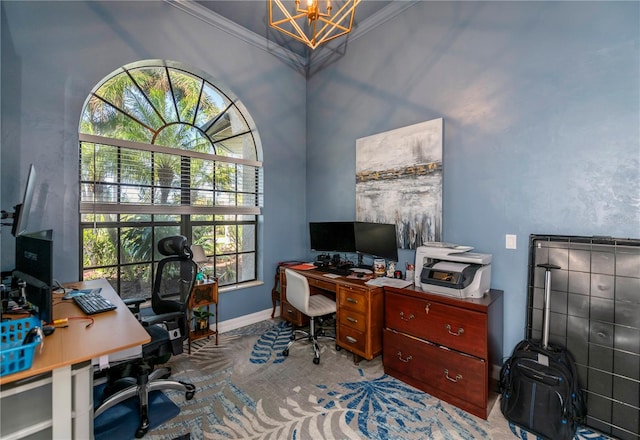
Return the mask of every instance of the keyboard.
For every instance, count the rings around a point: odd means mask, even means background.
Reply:
[[[98,293],[90,293],[82,295],[72,297],[73,301],[80,307],[85,314],[90,315],[109,311],[113,310],[117,308],[114,304],[107,300]]]
[[[343,276],[347,276],[351,274],[351,269],[345,269],[333,267],[326,266],[322,266],[320,267],[316,267],[316,270],[327,273],[331,273]]]

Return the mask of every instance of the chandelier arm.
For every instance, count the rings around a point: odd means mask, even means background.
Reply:
[[[270,24],[278,30],[292,37],[297,40],[309,45],[312,44],[308,38],[297,23],[296,20],[307,15],[305,14],[298,14],[293,17],[282,3],[281,0],[270,0],[269,4],[270,14]],[[273,21],[272,4],[276,4],[285,17],[284,19]],[[285,23],[291,23],[292,26],[297,33],[296,34],[281,27],[279,25]]]
[[[326,24],[315,34],[315,37],[325,35],[318,39],[318,44],[326,42],[338,37],[346,34],[351,31],[355,12],[355,8],[360,1],[361,0],[354,0],[351,6],[348,1],[340,8],[332,20],[328,20],[323,18],[318,19]],[[342,22],[347,20],[347,14],[350,14],[349,21],[349,26],[347,27],[341,24]],[[335,35],[331,35],[336,28],[343,31]]]
[[[290,20],[289,18],[284,18],[276,21],[270,20],[270,24],[273,26],[279,25],[285,23],[294,22],[298,19],[305,16],[306,15],[302,14],[300,15],[292,16]]]
[[[269,0],[270,25],[279,31],[307,45],[312,49],[316,48],[321,44],[332,40],[348,33],[352,30],[355,13],[355,9],[361,0],[346,0],[345,2],[336,13],[331,20],[331,13],[323,13],[318,10],[313,12],[313,19],[308,9],[306,10],[299,7],[300,2],[296,0],[296,15],[292,16],[284,6],[281,0]],[[296,20],[304,17],[309,21],[310,27],[310,36],[305,33]],[[284,19],[273,21],[273,3],[277,6],[285,17]],[[286,23],[290,24],[294,32],[288,30],[280,26]],[[318,30],[318,22],[324,23]],[[348,27],[342,23],[348,21]]]

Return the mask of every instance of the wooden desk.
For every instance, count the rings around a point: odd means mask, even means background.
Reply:
[[[354,353],[354,362],[357,364],[361,358],[370,360],[382,353],[382,330],[384,326],[384,293],[382,287],[368,286],[364,280],[344,277],[333,278],[327,277],[325,273],[312,269],[296,271],[308,278],[311,293],[331,292],[335,294],[336,306],[336,345]],[[302,313],[289,304],[286,298],[286,282],[285,271],[280,271],[281,297],[281,317],[299,326],[305,325],[308,320]]]
[[[142,345],[150,341],[150,337],[105,279],[85,282],[74,283],[66,287],[80,288],[101,288],[103,296],[118,307],[115,311],[93,315],[94,324],[86,328],[90,320],[80,319],[70,319],[66,328],[57,328],[53,334],[45,338],[42,350],[36,348],[32,365],[30,369],[14,373],[0,378],[2,388],[3,426],[10,417],[8,409],[12,405],[7,405],[4,399],[13,396],[18,399],[29,391],[42,385],[42,390],[37,390],[40,396],[50,386],[52,395],[35,400],[51,404],[50,419],[19,429],[12,433],[5,433],[3,428],[1,438],[9,435],[13,438],[19,438],[51,428],[52,439],[93,438],[93,371],[91,360],[99,357]],[[62,300],[62,294],[53,294],[53,319],[87,316],[70,300]]]

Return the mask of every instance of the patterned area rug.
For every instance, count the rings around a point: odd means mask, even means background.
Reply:
[[[176,356],[170,362],[174,378],[194,383],[197,391],[193,400],[187,402],[180,393],[170,391],[166,393],[182,410],[179,415],[148,433],[146,439],[173,439],[189,433],[192,439],[495,439],[536,439],[533,435],[509,425],[502,416],[496,403],[488,421],[478,418],[418,390],[384,373],[381,357],[355,365],[351,353],[344,350],[336,351],[333,343],[328,341],[321,344],[321,363],[315,366],[311,346],[303,341],[293,345],[287,358],[281,354],[291,335],[291,327],[276,318],[220,335],[218,347],[213,339],[196,341],[192,346],[192,354]],[[607,439],[593,433],[581,431],[576,438]]]

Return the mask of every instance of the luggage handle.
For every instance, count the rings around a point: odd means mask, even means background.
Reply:
[[[537,266],[545,269],[544,303],[543,326],[543,334],[542,345],[544,349],[547,349],[549,340],[549,329],[550,325],[549,321],[550,313],[550,303],[551,281],[551,269],[559,269],[562,267],[552,264],[538,264]]]

